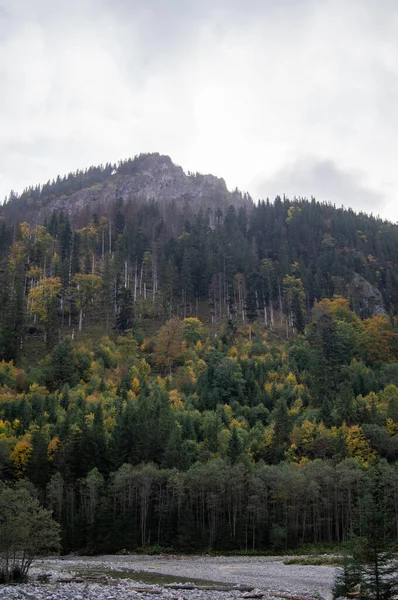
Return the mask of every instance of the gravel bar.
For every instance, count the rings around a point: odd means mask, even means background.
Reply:
[[[32,572],[33,581],[27,584],[14,586],[0,586],[0,600],[133,600],[151,598],[162,598],[166,600],[233,600],[248,597],[247,592],[232,588],[228,591],[172,589],[159,585],[140,582],[140,572],[152,573],[156,580],[156,574],[167,575],[188,581],[197,580],[244,586],[251,586],[256,589],[257,597],[261,597],[261,590],[265,590],[265,595],[268,600],[281,597],[273,596],[273,592],[297,596],[321,596],[326,600],[330,600],[332,596],[331,591],[335,575],[335,568],[328,566],[283,565],[284,557],[220,557],[164,555],[158,556],[131,555],[125,556],[81,557],[65,557],[46,559],[36,562]],[[109,576],[108,582],[82,581],[69,581],[75,573],[93,572]],[[49,575],[49,583],[39,583],[33,579],[44,573]],[[114,579],[111,572],[128,572],[128,579]]]

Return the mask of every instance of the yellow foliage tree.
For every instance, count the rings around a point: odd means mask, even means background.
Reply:
[[[184,408],[184,404],[181,397],[180,393],[176,389],[172,389],[169,393],[169,401],[171,408],[176,409],[182,409]]]
[[[0,364],[0,387],[13,388],[16,384],[17,376],[19,371],[14,365],[13,361],[7,362],[1,359]]]
[[[15,446],[11,454],[11,458],[15,471],[16,475],[20,478],[24,476],[28,465],[30,456],[32,452],[32,446],[29,439],[25,438],[18,441]]]
[[[133,377],[131,384],[131,388],[133,392],[137,395],[139,393],[140,389],[140,383],[138,378],[137,377]]]
[[[195,344],[199,341],[203,341],[204,335],[204,330],[203,325],[199,319],[190,317],[183,320],[183,338],[190,344]]]
[[[365,465],[369,464],[369,461],[375,457],[375,452],[371,447],[365,435],[361,426],[355,425],[348,427],[343,424],[344,437],[348,455],[355,458]]]
[[[384,316],[377,315],[371,318],[367,319],[363,322],[365,333],[365,350],[366,358],[370,363],[379,362],[396,362],[398,353],[397,338],[396,332],[392,328],[389,319]]]
[[[173,318],[168,321],[160,328],[155,340],[154,359],[157,365],[171,374],[172,368],[175,363],[181,354],[181,345],[183,337],[183,322],[177,318]]]
[[[294,460],[299,460],[304,456],[308,456],[310,453],[313,447],[318,434],[317,425],[309,420],[305,420],[301,426],[295,426],[292,431],[291,438],[291,445],[288,451],[288,456]]]
[[[10,422],[6,420],[0,419],[0,439],[4,439],[8,438],[11,434],[11,427]]]
[[[54,461],[54,457],[60,445],[60,438],[57,436],[53,436],[55,437],[52,437],[48,445],[47,450],[47,454],[49,461],[53,462]]]
[[[285,380],[287,384],[292,385],[290,386],[294,386],[297,384],[297,380],[295,376],[292,372],[291,373],[290,371]]]
[[[46,337],[48,333],[48,328],[54,318],[54,313],[56,309],[57,298],[62,286],[61,281],[59,277],[55,277],[51,278],[44,278],[38,281],[36,285],[29,290],[28,301],[32,313],[45,325]]]
[[[398,423],[391,418],[389,416],[386,421],[386,429],[390,436],[394,436],[398,434]]]

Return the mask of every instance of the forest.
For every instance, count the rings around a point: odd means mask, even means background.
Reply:
[[[112,552],[152,547],[182,551],[281,551],[311,544],[340,544],[366,525],[365,497],[374,464],[378,465],[383,502],[382,529],[386,536],[398,541],[398,226],[380,219],[311,200],[278,198],[273,201],[222,206],[185,210],[178,205],[168,206],[167,219],[156,201],[128,202],[118,199],[101,212],[74,219],[62,212],[54,212],[40,224],[2,216],[0,225],[0,483],[28,485],[60,524],[63,551]],[[45,205],[51,194],[70,193],[87,183],[73,175],[9,200],[7,204],[28,202],[30,194]],[[109,167],[90,171],[90,184],[112,172]]]

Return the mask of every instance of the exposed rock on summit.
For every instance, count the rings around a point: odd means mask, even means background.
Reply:
[[[186,173],[181,167],[174,164],[169,156],[154,154],[144,154],[115,165],[106,165],[95,170],[98,174],[91,175],[90,171],[77,173],[74,186],[68,187],[68,180],[58,180],[52,184],[50,182],[40,189],[26,190],[17,200],[25,220],[41,222],[54,211],[62,211],[75,219],[81,214],[103,214],[118,201],[137,203],[154,201],[160,205],[165,219],[167,219],[168,209],[174,205],[185,209],[188,213],[196,213],[200,208],[209,209],[215,214],[216,209],[244,203],[246,198],[239,192],[229,192],[224,179],[209,175]],[[3,214],[7,216],[15,202],[3,207]],[[76,180],[81,179],[81,185],[76,186]]]

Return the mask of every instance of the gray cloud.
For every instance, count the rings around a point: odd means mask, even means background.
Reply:
[[[398,139],[394,133],[398,124],[398,7],[395,0],[246,0],[170,0],[70,0],[65,4],[48,0],[0,0],[0,196],[71,170],[148,151],[165,152],[185,168],[223,176],[231,187],[238,186],[254,195],[262,193],[264,181],[277,183],[287,190],[280,178],[291,178],[291,184],[308,188],[307,194],[325,198],[328,193],[351,195],[341,200],[346,206],[355,201],[357,209],[373,210],[372,189],[379,199],[380,212],[394,219],[398,218],[394,195],[398,182],[395,160],[398,155]],[[306,181],[299,178],[296,170],[306,156],[314,157],[305,165]]]
[[[331,160],[320,161],[308,158],[296,162],[281,169],[267,180],[258,183],[256,187],[259,192],[260,197],[273,197],[284,194],[289,197],[304,197],[309,198],[313,196],[319,201],[325,201],[341,206],[351,207],[359,211],[363,211],[377,215],[382,211],[385,203],[384,194],[366,188],[363,184],[364,175],[360,172],[348,172],[341,169]]]

